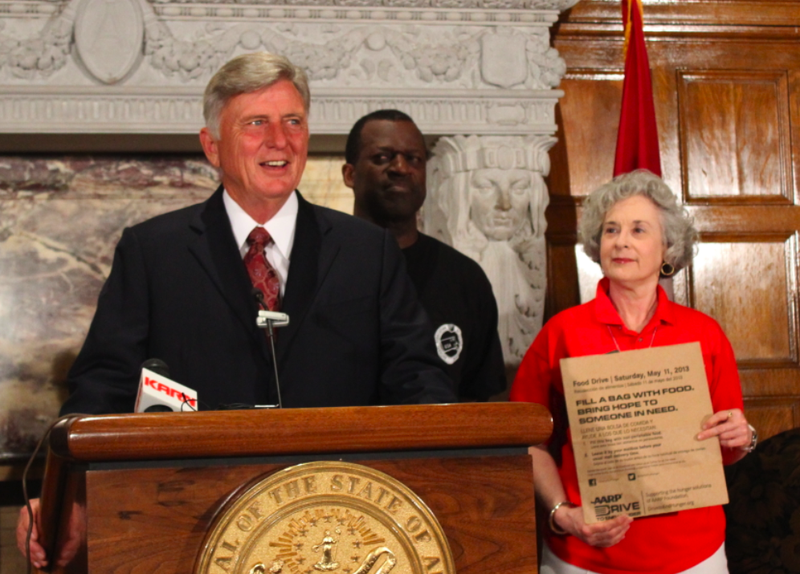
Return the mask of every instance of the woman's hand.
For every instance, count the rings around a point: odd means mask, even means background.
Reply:
[[[696,436],[697,440],[705,440],[714,436],[719,437],[720,444],[723,448],[723,464],[731,464],[741,459],[749,452],[748,448],[752,441],[752,432],[743,412],[737,408],[723,411],[719,411],[707,419],[702,426],[702,431]]]
[[[752,439],[752,435],[747,421],[742,411],[738,409],[730,409],[723,411],[719,411],[707,419],[702,426],[702,431],[696,436],[697,440],[704,440],[718,435],[721,446],[730,449],[735,449],[749,446]]]
[[[572,507],[562,506],[555,512],[553,519],[556,524],[568,533],[577,537],[587,544],[597,547],[609,547],[615,545],[623,539],[633,520],[629,515],[621,515],[611,520],[590,524],[585,523],[581,507]]]

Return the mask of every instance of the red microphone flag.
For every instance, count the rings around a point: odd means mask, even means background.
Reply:
[[[653,98],[652,83],[644,37],[642,0],[622,0],[623,23],[625,28],[625,71],[619,127],[615,157],[614,176],[629,172],[644,167],[660,177],[661,169],[657,128]]]

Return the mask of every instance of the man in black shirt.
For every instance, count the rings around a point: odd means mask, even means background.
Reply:
[[[435,341],[439,357],[454,382],[459,399],[484,401],[505,390],[506,382],[501,348],[497,330],[498,316],[497,306],[490,283],[478,263],[449,246],[417,231],[417,214],[426,197],[426,164],[429,153],[422,134],[409,116],[397,110],[379,110],[363,117],[356,122],[347,139],[343,176],[345,184],[353,189],[355,197],[354,215],[388,229],[397,240],[404,254],[409,275],[417,290],[421,302],[430,317],[435,329]]]

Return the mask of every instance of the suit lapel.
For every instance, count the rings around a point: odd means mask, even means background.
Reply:
[[[222,187],[220,187],[190,224],[196,239],[189,244],[189,248],[246,329],[259,339],[265,358],[270,356],[266,340],[255,327],[256,306],[255,301],[250,295],[252,286],[234,238],[222,197]],[[331,229],[330,222],[298,193],[298,211],[294,241],[291,254],[289,274],[281,309],[290,316],[290,324],[278,333],[276,349],[279,364],[288,351],[295,336],[304,321],[339,250],[339,245],[323,239]]]
[[[290,325],[281,330],[277,339],[277,352],[279,363],[286,354],[296,334],[307,317],[308,312],[315,299],[327,273],[335,259],[339,246],[323,240],[330,230],[330,224],[323,214],[303,198],[298,191],[298,214],[290,262],[289,275],[281,310],[290,316]]]
[[[222,198],[222,187],[220,186],[207,202],[204,208],[190,224],[197,239],[189,244],[189,250],[196,257],[234,313],[248,331],[254,334],[258,333],[255,327],[256,307],[255,300],[250,296],[252,286],[234,238],[230,223]],[[266,343],[262,350],[267,353]]]

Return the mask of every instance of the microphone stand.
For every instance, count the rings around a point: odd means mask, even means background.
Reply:
[[[254,286],[253,295],[258,303],[259,309],[258,315],[256,322],[259,328],[266,329],[273,361],[275,379],[278,403],[278,408],[283,408],[280,387],[276,353],[274,339],[274,329],[289,325],[289,316],[284,313],[269,311],[265,301],[263,292]]]

